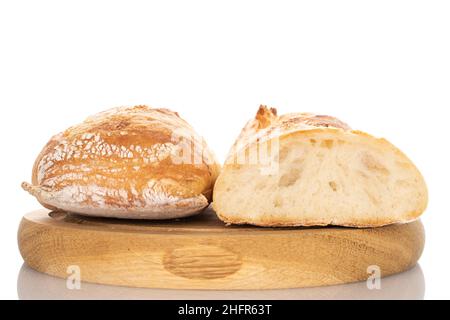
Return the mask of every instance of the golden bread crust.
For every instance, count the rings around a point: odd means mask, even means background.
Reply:
[[[87,118],[83,123],[69,128],[63,132],[52,137],[35,161],[32,174],[32,185],[24,184],[25,189],[31,192],[45,207],[69,210],[83,214],[107,216],[133,218],[166,218],[177,217],[197,212],[207,206],[212,196],[212,189],[220,168],[214,156],[201,137],[196,134],[192,127],[175,112],[165,109],[152,108],[144,106],[114,108]],[[183,153],[185,147],[193,152],[188,156],[192,162],[180,157]]]
[[[301,131],[307,131],[322,128],[334,128],[341,129],[345,131],[352,131],[349,125],[334,117],[323,115],[318,115],[310,113],[291,113],[278,116],[276,108],[270,108],[264,105],[260,105],[255,118],[251,120],[245,125],[228,155],[226,163],[232,163],[236,154],[244,150],[257,143],[263,143],[282,136]]]

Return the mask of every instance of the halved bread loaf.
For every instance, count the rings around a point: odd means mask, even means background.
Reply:
[[[192,215],[201,211],[208,206],[212,197],[212,189],[220,168],[212,152],[201,137],[197,135],[192,127],[175,112],[161,108],[152,108],[144,106],[114,108],[97,114],[55,136],[50,140],[36,159],[32,174],[32,184],[24,182],[22,187],[36,197],[41,204],[50,209],[55,209],[93,216],[140,219],[165,219],[182,217]]]
[[[335,225],[359,227],[373,227],[414,220],[422,214],[427,205],[427,189],[423,177],[411,161],[393,145],[384,139],[378,139],[360,131],[354,131],[346,124],[333,117],[301,113],[277,116],[276,110],[261,106],[255,119],[247,124],[230,152],[224,167],[215,185],[214,192],[213,206],[220,218],[227,223],[244,224],[251,224],[263,226],[308,226]]]

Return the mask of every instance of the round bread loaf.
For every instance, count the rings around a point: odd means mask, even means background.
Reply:
[[[143,106],[113,108],[90,117],[83,122],[56,135],[50,140],[36,159],[32,174],[32,184],[24,182],[22,186],[47,208],[94,216],[140,219],[165,219],[182,217],[195,214],[207,207],[211,199],[213,186],[220,168],[214,156],[201,137],[196,134],[191,126],[176,113],[167,109],[160,109]]]

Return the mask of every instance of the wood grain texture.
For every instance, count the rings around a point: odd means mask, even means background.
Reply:
[[[424,231],[421,221],[378,228],[358,229],[331,227],[274,229],[245,226],[225,226],[210,209],[195,217],[170,221],[141,221],[92,218],[40,210],[25,215],[19,227],[18,238],[20,251],[26,263],[35,270],[63,278],[68,277],[67,268],[73,265],[80,266],[82,281],[134,287],[188,289],[263,289],[294,288],[331,285],[367,280],[367,266],[378,265],[383,276],[401,272],[414,266],[421,255],[424,245]]]

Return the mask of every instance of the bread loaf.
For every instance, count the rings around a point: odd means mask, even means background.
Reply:
[[[165,109],[150,108],[145,106],[115,108],[95,115],[55,136],[50,140],[36,159],[32,174],[32,184],[22,183],[23,188],[31,193],[46,207],[53,210],[57,209],[86,215],[121,218],[164,219],[182,217],[195,214],[207,207],[211,199],[213,186],[219,171],[219,166],[213,154],[189,124],[175,112]]]
[[[301,113],[278,116],[276,110],[261,106],[255,118],[246,125],[231,151],[215,186],[213,206],[220,218],[227,223],[240,224],[251,224],[263,226],[315,226],[334,225],[358,227],[373,227],[414,220],[422,214],[427,205],[427,190],[423,177],[411,161],[393,145],[384,139],[379,139],[360,131],[352,130],[348,125],[333,117]]]

